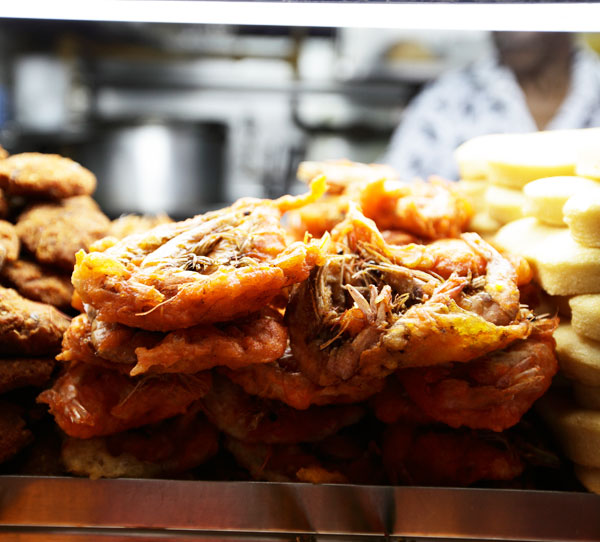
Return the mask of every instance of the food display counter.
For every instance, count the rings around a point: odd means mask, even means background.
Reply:
[[[513,489],[455,488],[226,481],[114,479],[89,480],[81,478],[2,475],[0,479],[0,540],[54,541],[97,540],[109,542],[136,540],[178,541],[189,540],[263,540],[304,542],[322,540],[388,540],[392,541],[449,540],[571,542],[600,540],[600,496],[582,491],[546,491]],[[199,2],[128,1],[116,2],[93,2],[70,5],[67,1],[37,6],[32,12],[32,3],[26,1],[0,7],[0,17],[62,19],[96,21],[115,20],[165,22],[194,22],[206,24],[283,24],[331,26],[340,25],[390,26],[407,26],[413,28],[458,28],[562,30],[600,30],[600,3],[513,4],[449,3],[393,3]],[[260,19],[258,7],[269,7],[271,20]],[[516,7],[521,10],[522,17],[514,17]],[[570,17],[564,17],[568,6]]]

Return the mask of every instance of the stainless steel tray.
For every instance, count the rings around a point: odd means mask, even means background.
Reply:
[[[142,540],[361,540],[366,539],[441,540],[600,541],[600,495],[585,493],[509,490],[390,487],[240,482],[209,482],[129,479],[92,481],[85,479],[0,476],[0,540],[41,541],[101,540],[107,542]]]

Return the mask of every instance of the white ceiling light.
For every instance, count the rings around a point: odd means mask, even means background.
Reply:
[[[7,18],[64,20],[185,23],[286,26],[398,28],[466,30],[528,30],[551,31],[600,31],[600,3],[490,3],[451,3],[429,2],[424,3],[322,2],[254,2],[183,0],[53,0],[20,0],[15,2],[0,2],[0,17]]]

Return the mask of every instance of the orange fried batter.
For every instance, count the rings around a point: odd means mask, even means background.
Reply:
[[[272,309],[266,308],[245,318],[223,324],[196,326],[167,333],[151,332],[116,324],[108,324],[95,319],[91,321],[85,313],[74,318],[63,340],[63,351],[58,359],[64,361],[77,360],[106,366],[113,362],[120,371],[127,368],[132,376],[147,373],[195,373],[217,366],[238,368],[253,364],[271,363],[283,354],[287,345],[287,329],[283,326],[281,314]]]
[[[79,253],[72,280],[83,301],[96,309],[100,320],[151,330],[166,331],[188,327],[198,324],[225,321],[251,313],[268,304],[285,287],[305,279],[314,265],[321,260],[320,244],[299,242],[287,245],[285,231],[280,223],[281,214],[317,199],[324,191],[324,178],[312,183],[312,193],[296,198],[289,196],[274,200],[243,199],[225,209],[212,212],[178,223],[162,225],[148,232],[128,237],[101,252]]]
[[[418,181],[410,183],[381,179],[370,182],[362,188],[358,200],[365,215],[374,220],[380,229],[403,230],[424,239],[438,239],[446,237],[456,237],[464,230],[473,214],[472,206],[456,191],[451,182],[438,177],[432,177],[428,182]]]
[[[273,363],[263,364],[254,364],[238,370],[223,370],[224,374],[231,380],[243,388],[246,393],[268,399],[276,399],[296,409],[303,410],[315,405],[354,403],[360,402],[380,391],[383,387],[385,381],[381,379],[352,379],[334,386],[321,387],[315,384],[299,371],[298,365],[291,352],[287,352],[283,357]]]
[[[150,215],[136,215],[130,214],[121,216],[111,222],[107,234],[118,239],[122,239],[130,235],[144,232],[162,224],[171,223],[172,221],[166,214]]]
[[[185,412],[192,403],[205,395],[211,387],[211,376],[209,372],[198,373],[194,375],[170,375],[146,376],[133,379],[119,373],[84,363],[73,363],[55,383],[53,387],[41,393],[37,401],[49,405],[50,411],[59,426],[67,435],[78,438],[86,438],[111,434],[159,421]]]
[[[403,370],[396,372],[411,399],[429,416],[452,427],[466,426],[475,429],[490,429],[494,431],[502,431],[516,424],[538,398],[545,393],[558,369],[552,333],[556,327],[558,318],[536,321],[536,330],[527,340],[514,342],[507,349],[496,351],[465,364],[440,365],[433,367]]]
[[[96,186],[96,178],[90,171],[68,158],[53,154],[29,153],[15,154],[0,161],[0,186],[8,195],[18,195],[57,199],[67,198],[72,196],[92,194]]]
[[[310,442],[318,440],[335,433],[343,427],[356,423],[364,416],[364,409],[358,405],[313,406],[305,410],[297,410],[277,401],[271,401],[248,395],[238,386],[223,376],[215,375],[212,389],[201,401],[202,407],[209,420],[222,431],[245,442],[282,443]]]
[[[435,251],[448,255],[449,244],[437,244],[430,259],[425,246],[413,245],[398,247],[387,245],[373,223],[351,205],[347,218],[334,229],[325,263],[313,271],[309,280],[295,287],[286,313],[291,347],[302,373],[321,387],[335,385],[355,377],[370,379],[382,378],[399,368],[469,360],[506,346],[515,340],[527,337],[531,330],[529,311],[520,307],[514,267],[475,234],[466,234],[460,242],[466,257],[456,265],[464,276],[454,272],[445,280],[435,271],[440,262]],[[484,261],[485,274],[475,276]]]

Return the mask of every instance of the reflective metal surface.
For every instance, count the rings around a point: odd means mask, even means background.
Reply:
[[[64,478],[8,477],[0,478],[0,540],[149,540],[310,540],[314,539],[333,540],[375,539],[384,537],[418,539],[457,540],[600,541],[600,496],[586,493],[521,491],[517,490],[460,489],[257,483],[245,482],[205,482],[146,480],[91,480]]]

